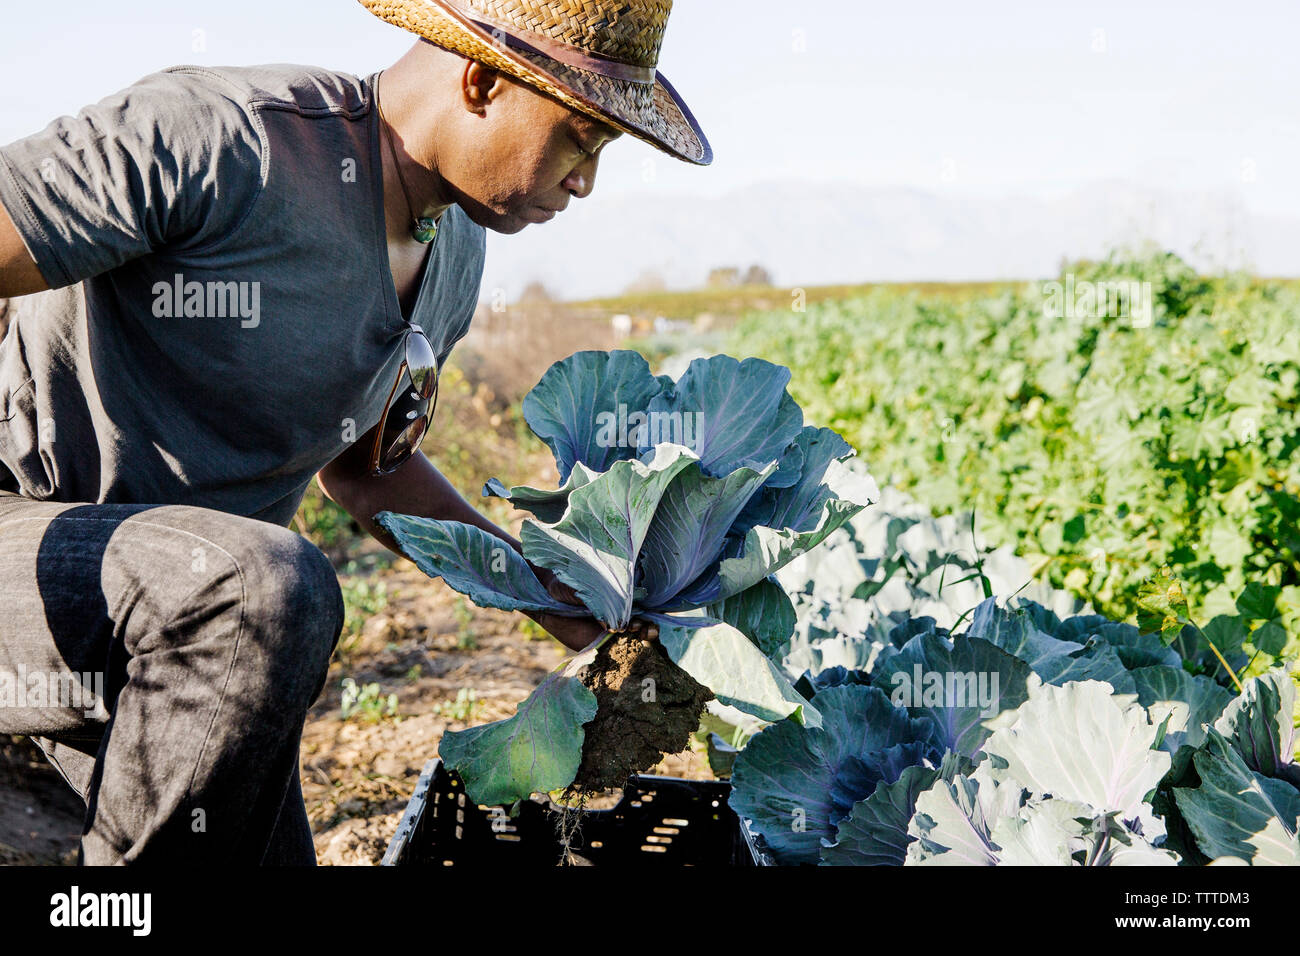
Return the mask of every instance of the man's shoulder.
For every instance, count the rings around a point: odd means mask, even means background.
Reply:
[[[367,115],[372,105],[369,86],[357,76],[316,66],[293,64],[267,64],[250,66],[217,66],[179,65],[160,71],[160,75],[183,83],[209,86],[223,94],[240,100],[251,108],[287,110],[306,116],[340,116],[354,120]]]

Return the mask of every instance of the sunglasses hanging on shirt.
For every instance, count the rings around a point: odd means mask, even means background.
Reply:
[[[405,333],[405,355],[381,416],[370,455],[369,473],[374,476],[386,475],[398,469],[411,457],[425,436],[436,407],[440,372],[438,361],[428,337],[419,326],[408,322]],[[409,387],[399,394],[404,382],[409,382]]]

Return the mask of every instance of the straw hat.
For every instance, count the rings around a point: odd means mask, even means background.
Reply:
[[[712,162],[712,149],[689,109],[656,67],[673,0],[360,0],[372,13],[435,44],[512,75],[574,108],[692,164],[707,165]]]

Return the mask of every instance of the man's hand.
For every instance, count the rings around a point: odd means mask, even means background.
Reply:
[[[574,651],[582,651],[605,635],[606,629],[593,616],[567,617],[549,612],[537,612],[527,614],[566,647]],[[562,582],[551,571],[533,566],[533,570],[546,587],[549,594],[558,601],[582,607],[582,602],[572,588]],[[654,640],[658,638],[658,627],[654,623],[634,618],[629,629],[643,639]]]

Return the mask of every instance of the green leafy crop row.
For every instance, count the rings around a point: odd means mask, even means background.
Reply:
[[[810,307],[806,314],[770,313],[750,316],[737,328],[732,354],[758,355],[793,369],[791,390],[810,420],[837,430],[856,446],[881,483],[893,483],[941,514],[975,509],[983,535],[1024,555],[1049,582],[1087,599],[1108,616],[1135,621],[1144,590],[1166,565],[1181,582],[1195,617],[1235,614],[1234,599],[1250,584],[1280,588],[1281,620],[1294,637],[1300,618],[1300,294],[1291,286],[1238,276],[1202,277],[1171,253],[1066,264],[1059,279],[963,300],[929,301],[888,291]]]

